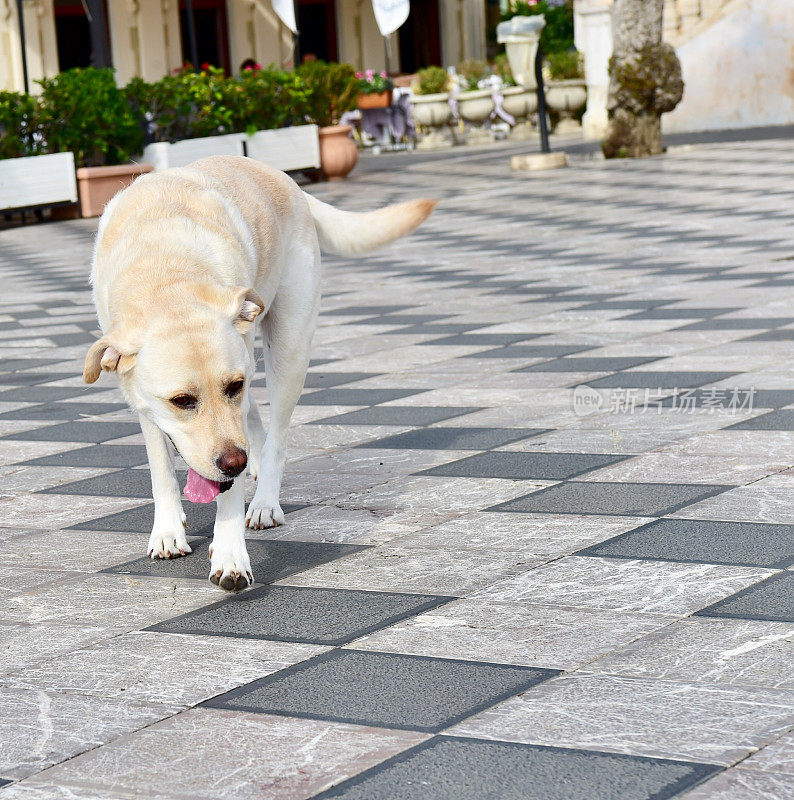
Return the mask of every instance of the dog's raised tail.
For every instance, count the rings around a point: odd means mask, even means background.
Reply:
[[[433,211],[437,201],[425,199],[406,202],[385,207],[372,212],[358,213],[342,211],[317,199],[311,195],[306,194],[310,210],[314,219],[321,249],[327,252],[347,256],[354,256],[369,252],[385,245],[409,233],[421,224]]]

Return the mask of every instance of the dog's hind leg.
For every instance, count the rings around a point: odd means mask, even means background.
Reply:
[[[265,442],[265,432],[258,405],[249,388],[248,387],[248,408],[245,421],[246,433],[248,441],[248,468],[255,481],[260,473],[260,466],[262,450]],[[253,349],[255,328],[259,326],[254,327],[247,342],[253,363],[254,355]]]
[[[174,470],[173,459],[165,434],[152,422],[141,415],[140,422],[150,466],[152,489],[155,507],[153,527],[148,545],[147,553],[152,559],[177,557],[192,552],[185,535],[186,518],[181,504],[179,487]]]
[[[256,493],[247,510],[246,521],[250,528],[258,530],[284,524],[284,515],[279,503],[279,496],[286,453],[286,437],[291,417],[302,390],[309,362],[311,342],[319,307],[319,251],[315,247],[305,246],[299,255],[293,254],[275,298],[262,323],[265,336],[265,368],[270,400],[270,423],[262,454]]]
[[[245,527],[245,503],[244,499],[245,485],[244,477],[240,476],[229,489],[216,497],[217,513],[214,528],[214,534],[210,549],[211,566],[209,580],[227,590],[237,590],[253,583],[250,561],[247,552],[244,535]]]

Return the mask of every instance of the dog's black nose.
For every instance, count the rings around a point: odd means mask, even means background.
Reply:
[[[233,448],[222,453],[216,460],[216,464],[219,470],[226,476],[233,478],[242,473],[247,464],[247,457],[246,452],[238,448]]]

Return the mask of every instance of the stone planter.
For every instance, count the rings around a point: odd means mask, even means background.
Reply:
[[[441,134],[441,128],[450,122],[452,113],[449,103],[449,93],[436,93],[425,95],[416,95],[412,98],[413,110],[413,117],[415,122],[429,131],[422,136],[417,149],[437,149],[450,147],[451,143]]]
[[[546,95],[548,106],[560,115],[560,119],[555,128],[555,133],[561,135],[581,132],[581,126],[575,113],[585,105],[587,98],[586,84],[583,78],[551,82],[547,90]]]
[[[321,167],[323,176],[327,181],[339,181],[348,175],[358,161],[358,150],[354,141],[350,136],[352,129],[350,125],[336,125],[319,128],[319,143]]]
[[[81,217],[86,218],[96,217],[101,215],[106,205],[116,193],[128,187],[138,176],[153,171],[153,166],[149,164],[127,164],[115,166],[89,167],[78,168],[76,173],[79,194]]]
[[[68,203],[76,203],[78,198],[73,154],[69,152],[0,160],[0,210],[20,209],[56,205]]]
[[[379,93],[360,94],[358,100],[358,107],[360,110],[379,109],[386,108],[392,105],[392,89],[387,91]]]
[[[502,107],[509,114],[515,118],[516,122],[511,131],[510,136],[511,140],[525,140],[534,134],[528,117],[537,111],[538,103],[536,92],[526,90],[523,86],[506,87],[501,91],[503,99]]]
[[[143,156],[144,161],[153,165],[155,170],[185,166],[198,159],[218,155],[245,155],[244,146],[245,134],[228,134],[222,135],[182,140],[174,143],[164,142],[158,142],[147,145],[144,149]]]
[[[248,157],[283,171],[320,168],[321,162],[318,129],[317,125],[302,125],[276,129],[259,131],[245,138],[245,152]]]
[[[494,108],[491,88],[464,92],[458,95],[458,107],[461,118],[470,123],[472,127],[468,138],[471,143],[484,143],[492,140],[491,134],[482,127],[489,118]]]

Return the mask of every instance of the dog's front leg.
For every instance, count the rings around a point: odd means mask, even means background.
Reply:
[[[244,536],[245,526],[245,500],[244,496],[245,482],[242,476],[233,482],[232,487],[217,496],[217,514],[215,522],[213,540],[210,548],[211,568],[209,577],[212,582],[228,590],[239,590],[254,582]]]
[[[177,557],[192,552],[185,534],[186,518],[181,505],[180,492],[175,473],[172,455],[165,434],[153,423],[142,415],[140,421],[150,465],[152,488],[155,507],[153,528],[149,541],[147,553],[152,558],[166,558]]]

